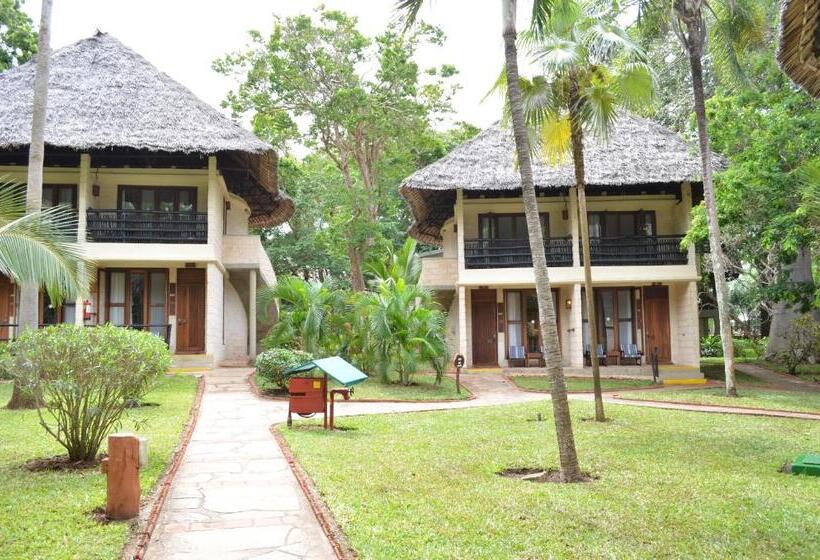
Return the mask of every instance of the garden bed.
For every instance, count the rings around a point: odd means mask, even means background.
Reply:
[[[667,390],[652,392],[645,392],[639,391],[618,393],[618,397],[628,399],[708,405],[731,406],[750,408],[811,413],[820,414],[820,393],[808,391],[790,390],[782,390],[742,387],[738,388],[739,397],[727,397],[723,387],[697,389]]]
[[[551,389],[551,377],[543,375],[516,375],[508,377],[516,386],[523,390],[539,392],[549,392]],[[603,391],[608,391],[624,389],[644,388],[659,387],[649,379],[627,379],[601,378],[601,386]],[[593,379],[590,377],[565,377],[567,390],[573,392],[593,392]]]
[[[281,433],[313,480],[350,541],[363,559],[455,558],[493,559],[705,557],[766,558],[810,558],[820,547],[814,504],[820,503],[820,487],[815,479],[780,474],[781,465],[820,442],[820,422],[708,414],[607,405],[614,421],[604,424],[579,420],[592,414],[592,403],[571,402],[581,467],[597,478],[590,484],[533,484],[497,476],[503,469],[531,465],[556,467],[557,453],[550,406],[527,404],[464,410],[345,418],[352,431],[330,433],[297,429],[312,422],[301,421]],[[539,411],[546,417],[544,422],[530,422]],[[743,468],[738,468],[738,457],[743,457]]]
[[[0,430],[3,440],[0,450],[0,512],[0,556],[4,559],[61,559],[65,558],[106,559],[117,558],[130,535],[129,523],[99,524],[93,512],[105,504],[105,478],[98,468],[70,471],[31,472],[24,466],[30,460],[58,455],[65,452],[39,425],[36,411],[10,411],[0,408]],[[189,417],[190,409],[196,393],[197,379],[191,376],[164,376],[145,400],[159,405],[130,409],[123,420],[122,431],[135,431],[149,439],[149,465],[140,472],[143,497],[149,495],[168,463]],[[0,384],[0,404],[4,405],[11,393],[11,384]]]

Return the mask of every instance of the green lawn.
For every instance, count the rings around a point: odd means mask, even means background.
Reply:
[[[526,390],[541,391],[550,391],[551,387],[551,380],[549,376],[539,376],[511,376],[510,379],[519,387]],[[651,379],[647,380],[639,379],[619,379],[601,378],[601,384],[602,390],[609,390],[626,389],[642,387],[650,387],[654,385]],[[567,390],[572,391],[593,391],[592,378],[582,377],[566,377]]]
[[[117,559],[129,533],[128,525],[124,523],[99,524],[88,517],[89,511],[105,505],[105,479],[98,469],[75,472],[30,472],[22,466],[29,459],[63,454],[64,450],[39,426],[36,411],[11,411],[0,408],[0,523],[0,558],[6,559]],[[143,495],[149,493],[164,469],[185,425],[196,390],[196,379],[189,376],[164,377],[155,390],[146,397],[146,402],[160,404],[130,410],[122,425],[122,431],[135,431],[149,438],[150,465],[140,473]],[[11,394],[11,384],[0,384],[0,406],[4,406]]]
[[[316,422],[298,421],[294,430],[280,429],[324,497],[362,559],[464,558],[476,559],[631,558],[816,558],[820,545],[820,479],[779,474],[780,465],[801,453],[818,450],[820,422],[718,415],[607,405],[607,412],[615,421],[601,424],[580,420],[592,415],[592,403],[572,402],[573,425],[582,467],[601,477],[593,483],[576,485],[537,484],[498,477],[496,471],[514,466],[555,466],[557,455],[550,404],[532,404],[425,413],[343,418],[342,425],[355,429],[328,433],[317,429],[297,429]],[[548,417],[544,423],[531,421],[538,411]]]
[[[724,381],[724,361],[722,357],[717,357],[713,358],[701,358],[701,370],[706,378],[722,382]],[[820,380],[820,364],[805,364],[798,367],[798,376],[808,381],[816,381]],[[736,363],[746,363],[759,366],[774,371],[782,373],[787,373],[784,365],[779,363],[761,360],[756,360],[744,358],[737,358]],[[763,384],[766,382],[736,370],[736,382],[748,384]]]
[[[770,390],[740,387],[738,391],[740,396],[736,398],[726,397],[724,388],[710,388],[661,391],[648,393],[639,391],[619,393],[621,397],[645,400],[658,400],[702,404],[751,407],[805,412],[820,413],[820,392],[776,390]]]
[[[408,386],[401,385],[392,377],[390,383],[381,383],[377,377],[372,377],[362,383],[355,385],[353,399],[358,400],[364,399],[373,400],[427,400],[432,401],[441,400],[468,399],[471,395],[463,386],[460,394],[456,392],[456,385],[454,380],[445,376],[440,385],[435,384],[435,374],[417,374],[412,377],[412,384]],[[263,380],[256,376],[257,385],[264,392],[268,392],[269,388]]]

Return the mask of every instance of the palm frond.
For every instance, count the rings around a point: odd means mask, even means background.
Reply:
[[[536,54],[536,59],[543,64],[548,71],[556,73],[569,70],[583,60],[582,45],[572,40],[563,38],[556,36],[550,36],[545,39]]]
[[[616,98],[612,87],[605,81],[597,81],[584,88],[582,92],[583,104],[582,114],[585,127],[595,136],[603,142],[607,141],[617,119]]]
[[[642,108],[650,105],[655,98],[655,76],[651,68],[646,64],[639,62],[632,62],[624,65],[617,73],[614,79],[618,104],[631,110]]]
[[[569,115],[565,113],[560,114],[556,113],[551,113],[541,124],[539,128],[539,144],[542,157],[546,162],[551,164],[558,163],[565,160],[570,153],[571,145],[571,131]]]
[[[535,41],[541,40],[547,35],[549,31],[554,2],[553,0],[533,0],[529,32]]]
[[[415,24],[417,20],[419,11],[424,3],[424,0],[397,0],[394,10],[404,22],[404,29],[407,30]]]

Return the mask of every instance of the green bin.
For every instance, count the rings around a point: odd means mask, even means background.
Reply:
[[[792,474],[803,474],[811,476],[820,476],[820,454],[814,453],[806,453],[796,458],[791,467]]]

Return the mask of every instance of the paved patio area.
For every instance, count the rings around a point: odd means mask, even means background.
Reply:
[[[206,388],[197,425],[146,553],[147,560],[254,559],[334,559],[335,555],[283,455],[269,431],[270,425],[286,421],[287,402],[256,398],[245,380],[252,370],[245,368],[215,369],[206,374]],[[549,394],[522,391],[498,373],[463,375],[463,383],[477,397],[471,400],[435,403],[370,403],[351,401],[337,404],[337,415],[349,415],[465,408],[546,400]],[[685,405],[659,405],[651,402],[621,401],[605,396],[612,403],[686,410],[748,414],[748,410],[723,407],[693,407]],[[571,399],[591,399],[592,395],[576,394]],[[772,416],[812,417],[773,412]]]

